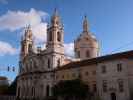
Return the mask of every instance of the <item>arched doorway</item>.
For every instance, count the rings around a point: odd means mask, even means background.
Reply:
[[[111,98],[111,100],[116,100],[116,94],[114,92],[110,94]]]

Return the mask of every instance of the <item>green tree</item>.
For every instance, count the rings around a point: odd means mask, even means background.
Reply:
[[[1,85],[0,88],[0,95],[4,95],[7,94],[8,89],[8,85]]]
[[[0,88],[0,94],[3,95],[16,95],[16,89],[17,83],[16,79],[9,85],[1,85]]]
[[[81,81],[82,80],[77,79],[75,80],[69,80],[61,81],[54,86],[53,89],[53,95],[57,97],[61,97],[65,99],[66,100],[73,100],[71,99],[76,100],[83,100],[87,97],[91,95],[90,94],[89,90],[88,85]]]
[[[8,95],[16,95],[16,91],[17,83],[17,79],[15,77],[15,79],[8,88]]]

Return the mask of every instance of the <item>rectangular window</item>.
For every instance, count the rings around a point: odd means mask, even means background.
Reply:
[[[107,92],[107,81],[105,80],[103,80],[103,92]]]
[[[106,73],[106,66],[104,65],[100,68],[102,68],[102,73]]]
[[[117,65],[117,71],[120,72],[122,71],[122,64],[120,63],[118,64]]]
[[[123,92],[124,90],[124,84],[123,80],[120,79],[118,80],[119,92]]]
[[[88,71],[86,71],[85,74],[87,77],[89,75]]]
[[[48,59],[48,68],[50,68],[50,59]]]
[[[93,91],[96,92],[97,90],[96,84],[93,84]]]

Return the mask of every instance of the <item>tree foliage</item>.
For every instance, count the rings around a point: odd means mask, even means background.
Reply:
[[[74,80],[69,80],[61,81],[55,85],[54,84],[53,91],[54,96],[58,96],[57,97],[59,96],[64,98],[68,98],[66,99],[71,98],[75,98],[76,100],[80,99],[79,100],[82,98],[82,100],[86,98],[89,94],[89,90],[88,85],[87,85],[80,80],[78,79]]]
[[[1,85],[0,88],[0,95],[3,95],[7,93],[8,89],[8,85]]]
[[[16,91],[17,83],[17,79],[15,79],[8,88],[8,95],[16,95]]]
[[[0,88],[0,95],[16,95],[16,89],[17,83],[16,79],[10,84],[12,85],[1,85]]]

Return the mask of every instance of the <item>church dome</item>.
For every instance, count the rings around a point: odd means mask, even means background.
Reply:
[[[95,57],[97,57],[99,48],[98,42],[94,34],[92,34],[89,30],[87,18],[85,16],[85,18],[83,22],[83,31],[78,37],[75,41],[74,45],[75,49],[75,55],[76,57],[80,57],[82,59],[90,58]],[[87,52],[89,53],[86,53]],[[88,55],[90,56],[87,56]]]

